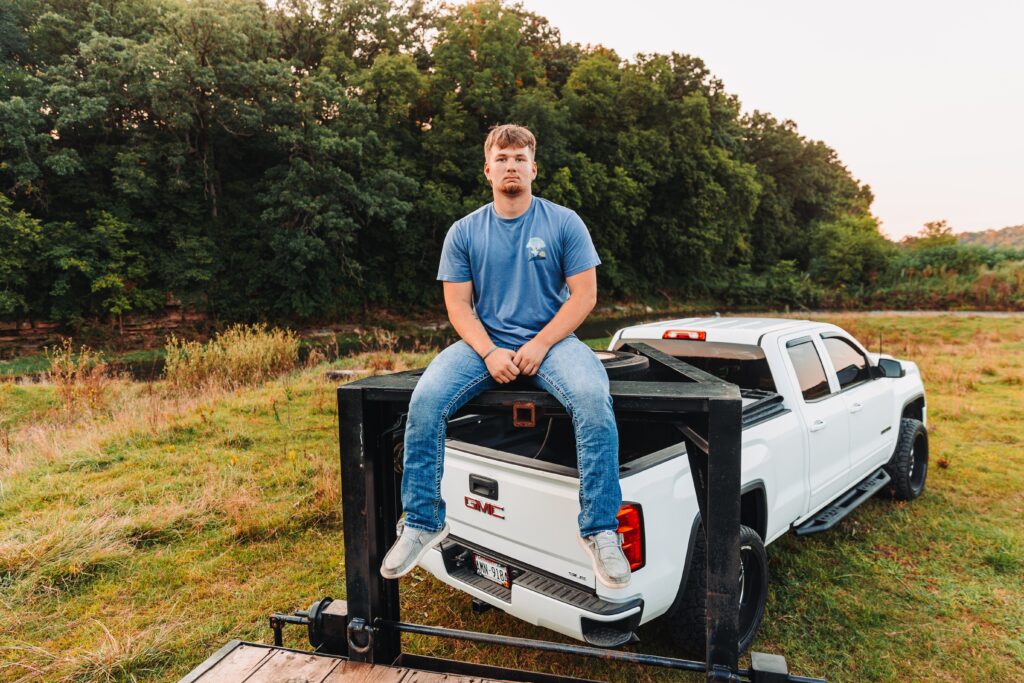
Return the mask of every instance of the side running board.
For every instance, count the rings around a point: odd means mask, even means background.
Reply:
[[[870,497],[890,483],[891,477],[883,468],[879,469],[842,495],[830,505],[817,513],[814,517],[798,526],[794,530],[797,536],[804,536],[828,530],[834,526]]]

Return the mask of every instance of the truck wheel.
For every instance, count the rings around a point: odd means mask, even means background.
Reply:
[[[594,350],[595,354],[601,362],[610,379],[642,379],[649,367],[649,359],[644,356],[626,352],[616,351]]]
[[[705,648],[707,578],[706,573],[706,539],[703,524],[697,526],[696,537],[686,584],[682,586],[673,605],[664,617],[671,629],[671,636],[684,655],[704,658]],[[738,650],[741,655],[752,645],[764,614],[768,588],[767,557],[763,542],[758,533],[749,527],[740,525],[740,554],[741,558]]]
[[[900,431],[895,451],[891,459],[885,468],[892,479],[891,489],[894,497],[899,500],[914,500],[924,491],[928,467],[928,440],[927,429],[921,421],[910,418],[902,418]]]

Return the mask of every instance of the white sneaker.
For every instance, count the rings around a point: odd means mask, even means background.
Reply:
[[[440,531],[426,531],[404,526],[404,521],[399,521],[396,530],[398,537],[394,544],[386,555],[379,571],[383,577],[389,579],[396,579],[410,572],[422,558],[428,550],[437,545],[446,538],[451,528],[446,524]]]
[[[629,585],[631,578],[630,566],[621,548],[621,543],[619,535],[616,531],[603,531],[588,537],[577,536],[578,541],[591,559],[596,578],[605,586],[611,588],[623,588]]]

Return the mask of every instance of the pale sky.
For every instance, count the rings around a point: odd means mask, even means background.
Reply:
[[[1024,1],[967,0],[830,2],[819,0],[738,1],[731,0],[521,0],[526,8],[548,18],[566,41],[604,45],[631,59],[638,52],[679,52],[698,56],[742,103],[745,113],[757,109],[796,121],[802,135],[829,144],[857,179],[870,185],[876,198],[871,210],[881,220],[883,232],[895,239],[917,232],[926,221],[947,219],[957,232],[1006,227],[1024,222]]]

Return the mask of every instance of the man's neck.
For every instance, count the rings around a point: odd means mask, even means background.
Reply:
[[[509,219],[517,218],[526,212],[530,207],[532,200],[532,192],[526,191],[514,196],[509,196],[501,192],[494,192],[494,209],[498,216],[502,218]]]

